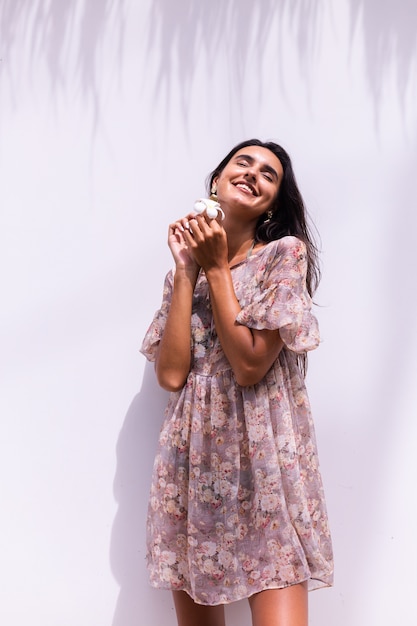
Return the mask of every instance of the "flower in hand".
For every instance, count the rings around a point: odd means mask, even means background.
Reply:
[[[210,219],[216,219],[219,213],[223,221],[225,216],[223,211],[220,206],[220,205],[217,201],[207,198],[203,198],[205,199],[200,199],[195,202],[194,206],[194,210],[197,214],[201,214],[205,211],[207,215]]]

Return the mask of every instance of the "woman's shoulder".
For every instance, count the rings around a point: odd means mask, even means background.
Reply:
[[[259,251],[270,256],[277,256],[288,253],[297,254],[301,254],[305,253],[306,249],[306,245],[302,240],[297,237],[292,235],[289,235],[272,241],[265,244]]]

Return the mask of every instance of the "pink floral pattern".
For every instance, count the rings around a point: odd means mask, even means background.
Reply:
[[[333,568],[331,541],[308,396],[297,363],[297,355],[318,347],[319,337],[317,322],[311,311],[311,302],[305,287],[306,256],[304,243],[294,237],[286,237],[268,244],[232,269],[235,291],[242,308],[236,321],[252,328],[279,329],[285,345],[277,360],[262,381],[252,386],[242,387],[237,384],[216,334],[211,312],[207,281],[202,271],[195,290],[191,331],[192,367],[183,390],[170,395],[155,461],[148,516],[148,561],[152,586],[160,588],[184,590],[198,603],[212,605],[235,601],[265,589],[279,588],[307,580],[311,589],[332,584]],[[149,360],[154,360],[169,308],[173,279],[171,271],[166,277],[162,304],[146,334],[141,350]]]

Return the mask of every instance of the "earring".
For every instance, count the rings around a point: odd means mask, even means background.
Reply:
[[[210,199],[216,202],[217,202],[217,197],[216,193],[217,191],[217,187],[216,183],[213,183],[211,188],[211,192]]]
[[[267,213],[267,216],[265,220],[264,219],[264,223],[269,223],[271,220],[273,215],[273,211],[271,210],[270,209]]]

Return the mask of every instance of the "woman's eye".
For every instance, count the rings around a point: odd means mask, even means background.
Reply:
[[[267,173],[264,174],[265,179],[269,181],[269,182],[273,182],[273,179],[271,174]]]
[[[237,161],[237,164],[243,166],[247,166],[247,162],[245,161]]]

